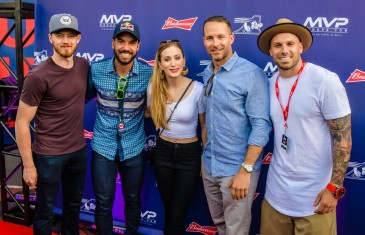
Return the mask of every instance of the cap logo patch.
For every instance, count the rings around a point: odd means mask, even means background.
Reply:
[[[72,21],[70,16],[65,15],[60,18],[60,22],[65,25],[70,25]]]
[[[121,30],[127,30],[134,31],[134,25],[128,22],[121,24],[120,29]]]

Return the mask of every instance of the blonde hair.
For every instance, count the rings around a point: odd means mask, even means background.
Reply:
[[[162,128],[167,129],[166,109],[166,105],[169,100],[171,100],[171,96],[170,98],[167,91],[167,82],[163,69],[162,71],[158,63],[161,62],[161,53],[166,49],[172,46],[176,46],[181,50],[183,58],[185,58],[184,52],[179,42],[168,42],[160,43],[159,47],[156,53],[155,59],[154,68],[151,81],[151,101],[150,110],[151,116],[156,127],[156,130],[162,127]],[[184,75],[186,73],[186,69],[185,72],[183,70]]]

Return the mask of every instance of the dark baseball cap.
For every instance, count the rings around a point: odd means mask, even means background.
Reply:
[[[113,35],[113,39],[117,37],[120,33],[125,33],[123,32],[129,33],[136,37],[137,40],[140,41],[140,37],[139,28],[136,24],[130,21],[122,21],[117,24],[116,24]]]
[[[52,16],[49,22],[49,34],[50,34],[63,29],[70,29],[75,31],[79,34],[82,34],[79,32],[78,25],[78,19],[70,14],[64,13],[61,14],[56,14]]]

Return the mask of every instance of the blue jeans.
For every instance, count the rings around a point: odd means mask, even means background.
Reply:
[[[185,231],[185,217],[190,204],[195,192],[200,177],[201,163],[201,145],[199,141],[191,143],[183,144],[172,143],[159,138],[156,146],[154,160],[154,167],[158,189],[164,205],[165,218],[164,235],[182,235]]]
[[[61,182],[62,188],[63,203],[61,231],[62,235],[79,235],[79,230],[78,226],[80,207],[84,185],[85,176],[87,165],[87,149],[85,147],[80,150],[69,154],[53,156],[47,156],[33,153],[33,158],[37,171],[38,177],[36,193],[37,193],[37,199],[35,209],[33,228],[34,235],[52,235],[53,213],[54,205],[57,199],[59,189],[59,185]]]
[[[116,186],[116,181],[117,173],[120,173],[122,184],[122,191],[125,203],[125,207],[126,231],[125,235],[137,234],[137,230],[140,222],[141,206],[140,194],[144,175],[144,156],[143,152],[136,156],[121,162],[120,161],[117,153],[116,160],[110,160],[94,151],[92,152],[92,180],[96,202],[96,208],[94,216],[98,235],[113,235],[113,223],[112,210],[114,201]]]

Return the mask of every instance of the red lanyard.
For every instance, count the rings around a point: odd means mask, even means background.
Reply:
[[[287,121],[289,109],[289,105],[290,105],[291,98],[295,90],[300,76],[304,68],[304,61],[302,61],[302,64],[297,76],[296,80],[293,85],[290,92],[288,102],[284,110],[284,108],[280,101],[279,94],[279,89],[278,82],[279,74],[276,79],[275,88],[276,96],[281,107],[283,113],[284,121],[284,127],[287,128]]]

